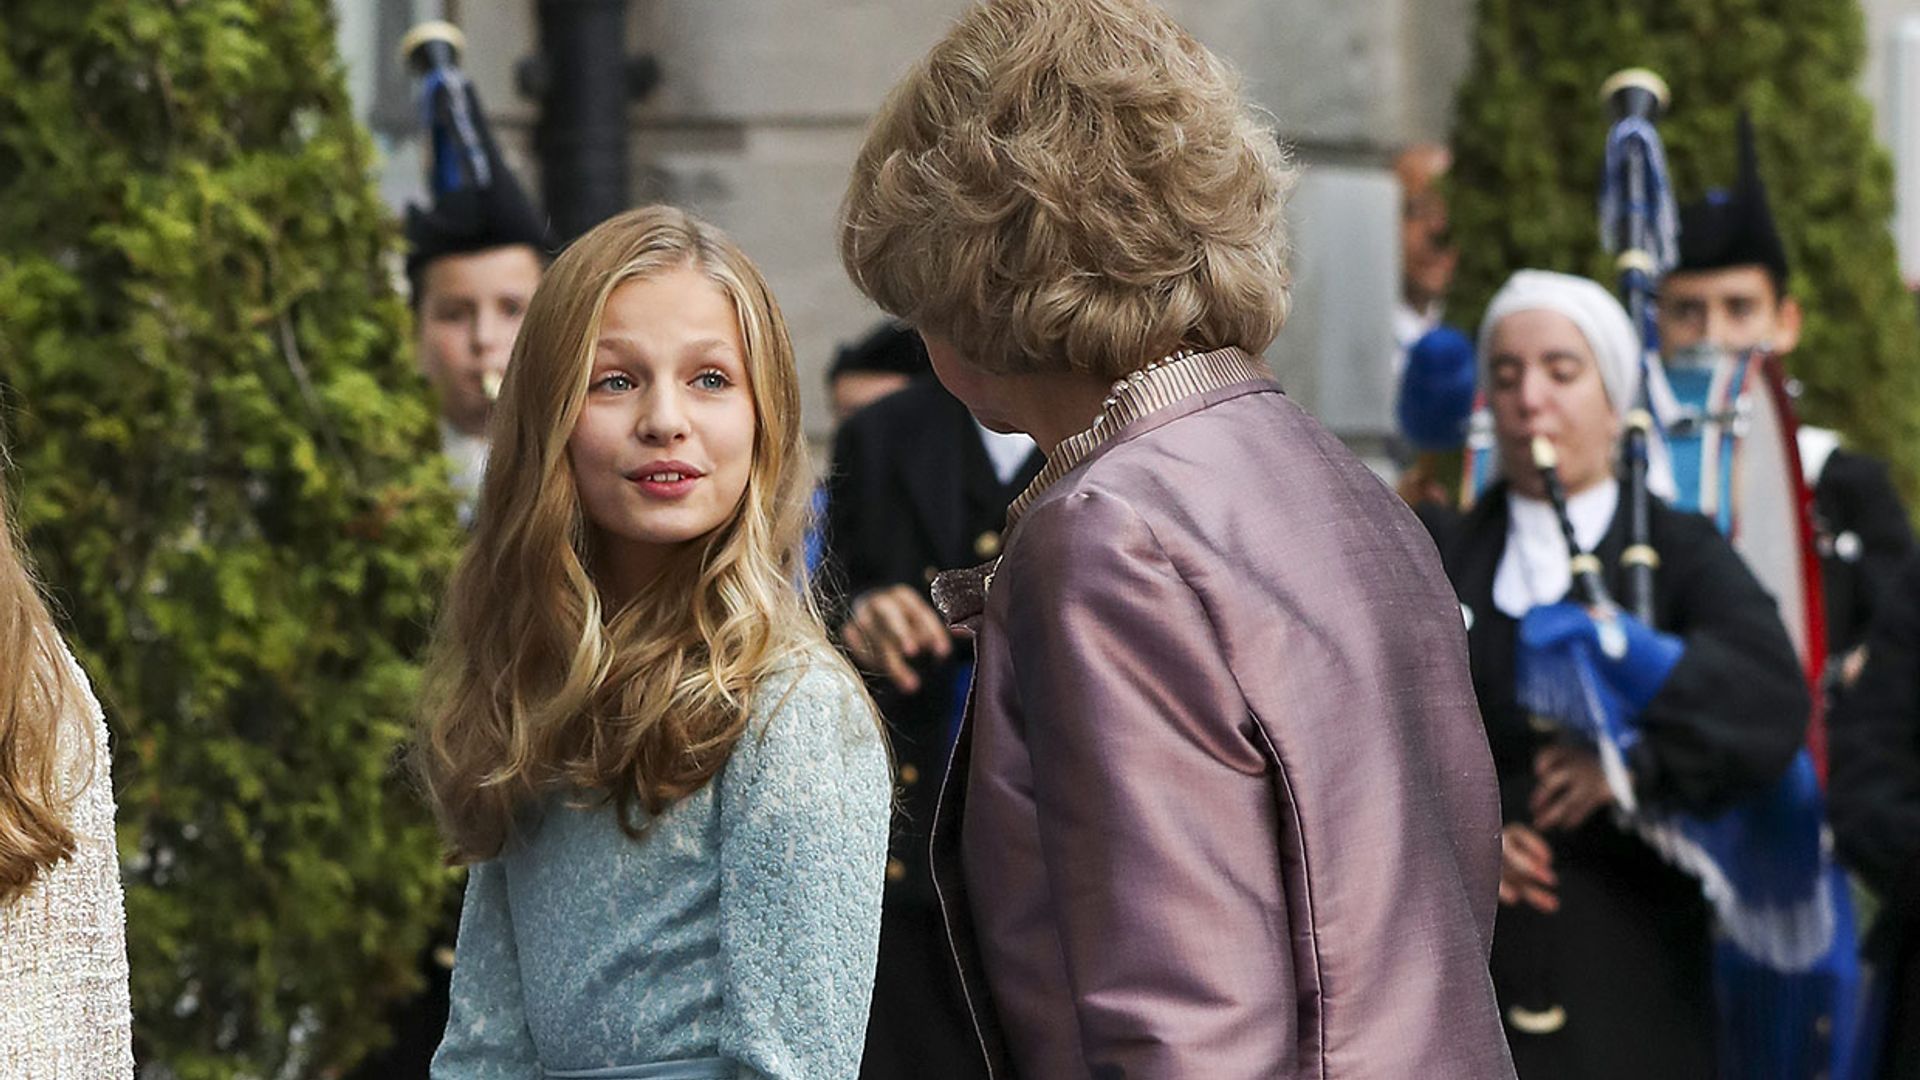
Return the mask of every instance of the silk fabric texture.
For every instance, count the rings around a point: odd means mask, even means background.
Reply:
[[[1512,1075],[1487,966],[1496,898],[1499,814],[1490,757],[1467,676],[1463,623],[1432,546],[1407,508],[1327,432],[1284,397],[1258,362],[1230,350],[1175,361],[1128,384],[1088,436],[1065,442],[1016,511],[1006,551],[990,574],[965,575],[935,592],[978,630],[975,693],[933,831],[934,870],[991,1076],[1047,1077]]]

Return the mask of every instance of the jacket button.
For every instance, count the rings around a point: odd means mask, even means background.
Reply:
[[[983,559],[992,558],[1000,553],[1002,544],[1000,532],[993,530],[987,530],[979,535],[975,540],[973,549],[976,556]]]
[[[919,779],[919,771],[915,765],[908,763],[902,765],[899,770],[899,778],[902,783],[908,785],[914,785]]]
[[[1532,1035],[1545,1035],[1557,1032],[1563,1028],[1567,1021],[1567,1014],[1563,1006],[1555,1005],[1543,1010],[1532,1010],[1517,1005],[1508,1007],[1506,1016],[1509,1026],[1522,1033]]]
[[[906,875],[906,867],[898,858],[889,858],[886,865],[885,875],[887,880],[891,882],[898,882],[904,879]]]

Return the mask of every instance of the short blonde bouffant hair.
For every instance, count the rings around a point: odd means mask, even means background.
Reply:
[[[1264,350],[1284,323],[1289,302],[1283,203],[1293,175],[1275,135],[1243,100],[1236,75],[1164,13],[1144,0],[992,0],[974,7],[890,95],[869,129],[842,208],[840,252],[853,282],[884,309],[955,345],[976,366],[994,373],[1079,373],[1118,378],[1178,348]]]

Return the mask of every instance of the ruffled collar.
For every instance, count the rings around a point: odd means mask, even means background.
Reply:
[[[1048,457],[1046,466],[1008,508],[1007,523],[1008,530],[1046,489],[1070,472],[1135,421],[1197,395],[1250,380],[1269,380],[1273,376],[1264,363],[1238,347],[1232,346],[1210,352],[1177,354],[1152,364],[1115,382],[1092,426],[1062,441]]]
[[[1091,426],[1061,442],[1048,457],[1046,466],[1013,502],[1007,511],[1006,530],[1009,534],[1021,516],[1048,489],[1135,422],[1201,394],[1246,382],[1274,378],[1264,362],[1235,346],[1203,353],[1180,353],[1154,363],[1116,382]],[[981,615],[998,563],[998,557],[982,565],[940,573],[931,586],[932,599],[951,626],[967,627]]]

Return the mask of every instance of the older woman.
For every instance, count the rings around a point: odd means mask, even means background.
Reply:
[[[1624,412],[1637,397],[1640,345],[1627,314],[1603,287],[1581,277],[1531,270],[1515,273],[1488,307],[1479,335],[1480,380],[1495,421],[1500,480],[1463,520],[1431,522],[1467,620],[1474,683],[1499,774],[1504,822],[1501,908],[1491,965],[1521,1077],[1707,1077],[1716,1074],[1709,910],[1699,882],[1674,868],[1605,809],[1614,799],[1595,756],[1558,740],[1554,726],[1530,717],[1515,700],[1515,647],[1517,622],[1536,606],[1564,601],[1570,591],[1569,548],[1528,450],[1535,436],[1554,444],[1576,540],[1615,576],[1628,539],[1613,465]],[[1655,624],[1685,642],[1683,657],[1637,720],[1642,736],[1628,760],[1635,801],[1649,808],[1710,815],[1778,780],[1801,744],[1810,699],[1775,604],[1708,520],[1654,503],[1650,510],[1651,543],[1661,558],[1654,580]]]
[[[1287,307],[1281,205],[1289,177],[1272,134],[1256,122],[1218,59],[1142,0],[1003,0],[974,7],[889,98],[860,153],[845,206],[842,256],[861,289],[923,332],[937,375],[989,429],[1029,433],[1048,457],[1044,471],[1013,505],[999,561],[939,583],[949,616],[977,630],[973,697],[934,828],[935,877],[989,1073],[1035,1077],[1499,1077],[1510,1073],[1486,965],[1498,872],[1496,792],[1467,677],[1462,624],[1431,544],[1394,494],[1283,394],[1257,356],[1279,329]]]

